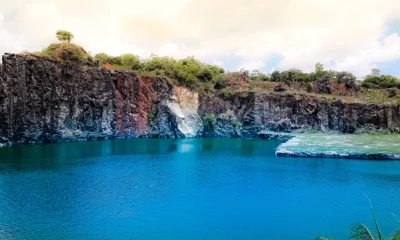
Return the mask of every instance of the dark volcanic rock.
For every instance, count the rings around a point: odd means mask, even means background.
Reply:
[[[280,84],[274,87],[274,92],[283,92],[287,90],[285,87]]]
[[[361,90],[361,86],[356,83],[356,81],[351,79],[352,80],[347,80],[345,84],[346,87],[354,93],[354,95],[356,95],[360,93],[362,89]]]
[[[251,92],[200,96],[186,89],[172,86],[165,78],[141,77],[130,71],[108,70],[104,68],[63,64],[49,58],[24,55],[6,54],[0,67],[0,144],[70,141],[127,137],[152,137],[175,138],[192,136],[264,138],[269,136],[261,133],[266,131],[289,132],[296,130],[315,130],[319,131],[332,130],[350,133],[355,131],[362,132],[362,128],[371,129],[395,129],[400,127],[400,105],[380,104],[345,103],[338,100],[331,102],[323,98],[319,98],[308,95],[284,93],[257,93]],[[215,122],[211,129],[204,133],[202,120],[206,114],[211,115]],[[321,92],[329,92],[327,82],[323,81],[316,86]]]
[[[199,110],[201,114],[214,114],[217,120],[221,123],[220,128],[227,129],[222,135],[218,134],[222,131],[216,131],[216,136],[225,136],[233,133],[231,130],[230,121],[223,121],[225,120],[234,119],[242,124],[240,135],[243,137],[258,137],[258,133],[265,130],[270,131],[289,132],[296,129],[324,131],[329,130],[333,130],[348,133],[353,133],[357,130],[364,128],[386,129],[400,126],[400,105],[386,105],[355,103],[345,103],[339,100],[329,103],[328,100],[307,95],[282,93],[250,93],[245,96],[241,94],[233,94],[229,97],[211,96],[201,98]]]
[[[289,119],[281,119],[283,120],[274,121],[270,121],[266,127],[272,131],[277,132],[291,132],[292,130],[292,125]]]
[[[318,79],[314,82],[314,89],[316,93],[325,94],[331,94],[332,92],[332,85],[328,78],[327,77],[323,77]]]
[[[1,143],[9,144],[20,143],[47,142],[67,141],[124,137],[143,137],[150,136],[153,130],[162,132],[161,137],[181,137],[168,110],[163,105],[165,101],[172,93],[173,87],[165,79],[140,77],[131,72],[106,70],[102,68],[61,64],[51,59],[29,55],[20,55],[6,54],[3,58],[3,63],[0,73],[0,129]],[[158,112],[152,118],[154,128],[149,127],[149,113],[152,111]]]
[[[350,153],[345,155],[341,154],[329,153],[321,153],[299,152],[294,153],[288,152],[281,152],[277,151],[276,154],[277,156],[296,157],[302,157],[323,158],[338,158],[353,159],[357,159],[378,160],[399,160],[399,157],[393,154],[375,153],[377,154],[371,153]]]

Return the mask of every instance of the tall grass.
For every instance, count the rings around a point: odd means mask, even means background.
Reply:
[[[371,211],[374,219],[375,229],[376,227],[377,238],[375,238],[373,233],[372,232],[365,224],[361,223],[352,225],[350,228],[350,240],[384,240],[374,211],[372,203],[369,198],[366,194],[364,194],[368,201],[370,205]],[[392,236],[389,240],[400,240],[400,230],[397,230]],[[316,240],[331,240],[331,238],[321,237],[317,237]],[[396,218],[399,223],[400,223],[400,221],[397,217],[397,216],[392,213]]]

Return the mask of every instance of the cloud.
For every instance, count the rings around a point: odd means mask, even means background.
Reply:
[[[282,60],[274,67],[279,70],[291,68],[300,68],[307,71],[312,71],[316,62],[321,62],[327,67],[355,72],[359,76],[367,74],[371,68],[379,62],[392,61],[400,58],[400,45],[399,32],[393,32],[387,37],[387,22],[400,20],[400,3],[396,0],[283,0],[279,1],[271,0],[150,0],[146,1],[138,0],[68,0],[39,0],[35,1],[23,0],[0,0],[0,53],[27,50],[39,50],[50,43],[56,41],[54,34],[57,29],[65,29],[74,33],[76,43],[80,44],[92,53],[105,52],[114,55],[131,52],[146,58],[152,53],[180,58],[191,55],[213,64],[216,59],[241,58],[241,63],[235,66],[227,65],[228,70],[236,70],[241,67],[252,69],[266,67],[269,58],[275,55],[282,55]]]
[[[211,63],[212,64],[218,66],[223,67],[223,62],[216,59],[213,59]]]
[[[265,62],[261,60],[252,61],[248,61],[244,60],[239,66],[237,70],[244,69],[251,70],[249,71],[256,70],[262,68],[266,64]]]

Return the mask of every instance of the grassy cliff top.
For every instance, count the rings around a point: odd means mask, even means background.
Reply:
[[[88,65],[103,67],[109,69],[121,69],[135,72],[141,76],[164,77],[174,84],[187,87],[204,95],[217,93],[228,94],[240,92],[282,92],[304,94],[317,97],[325,98],[332,102],[335,98],[345,102],[354,103],[358,102],[383,104],[388,103],[400,104],[400,83],[396,77],[374,74],[364,81],[357,81],[353,74],[346,72],[339,72],[331,70],[324,70],[322,64],[317,64],[314,72],[306,73],[298,69],[291,69],[281,72],[275,71],[269,75],[256,70],[250,72],[244,69],[237,72],[227,72],[219,66],[203,63],[193,57],[189,57],[182,59],[174,59],[170,57],[161,57],[153,54],[149,59],[142,59],[133,54],[125,54],[118,56],[110,56],[104,53],[97,53],[94,57],[80,46],[72,43],[54,43],[39,52],[29,53],[38,56],[44,56],[52,58],[60,62],[79,65]]]
[[[80,46],[72,43],[55,43],[51,44],[40,52],[36,52],[30,53],[37,56],[44,56],[52,58],[58,61],[66,63],[79,64],[83,64],[89,61],[93,62],[93,57]]]

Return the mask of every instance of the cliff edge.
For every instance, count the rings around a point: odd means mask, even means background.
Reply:
[[[222,137],[262,137],[262,132],[266,130],[281,132],[288,132],[298,130],[312,130],[323,131],[332,130],[351,133],[361,129],[386,129],[400,127],[400,105],[384,104],[345,103],[339,100],[330,102],[326,99],[302,94],[278,93],[259,93],[249,92],[226,94],[215,94],[203,96],[186,88],[172,85],[166,78],[140,76],[131,71],[113,70],[90,66],[80,66],[61,63],[49,58],[30,55],[4,54],[0,68],[0,143],[7,145],[25,143],[71,141],[132,137],[151,137],[174,138],[203,136]]]

